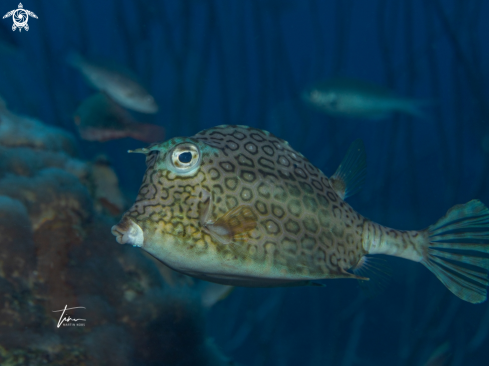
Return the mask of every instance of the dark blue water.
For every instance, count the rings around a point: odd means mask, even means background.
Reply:
[[[2,19],[0,27],[0,93],[11,111],[36,118],[75,135],[79,160],[90,161],[103,152],[110,160],[129,204],[136,197],[145,169],[143,156],[125,151],[146,145],[130,138],[102,143],[81,141],[72,119],[76,107],[94,91],[76,70],[67,65],[66,56],[74,50],[90,59],[109,61],[133,70],[161,106],[157,115],[134,114],[139,121],[164,126],[168,138],[190,135],[220,124],[241,124],[267,130],[288,142],[329,176],[335,171],[351,142],[360,137],[365,143],[369,173],[362,191],[347,200],[355,210],[376,222],[398,229],[422,229],[436,222],[451,207],[476,198],[489,204],[489,53],[487,44],[489,4],[482,0],[394,0],[116,0],[28,1],[22,4],[39,18],[29,17],[29,30],[11,32],[12,18]],[[487,303],[473,305],[456,298],[423,265],[399,259],[386,259],[392,268],[389,284],[372,298],[353,280],[328,280],[325,287],[257,289],[238,288],[207,312],[191,304],[192,291],[169,295],[157,270],[144,276],[133,274],[151,262],[136,249],[119,247],[108,230],[117,217],[107,220],[105,237],[88,228],[77,246],[70,246],[71,230],[58,234],[64,240],[56,269],[70,271],[69,292],[55,290],[56,268],[39,285],[49,289],[27,298],[19,297],[23,290],[35,293],[24,272],[25,285],[7,285],[14,274],[2,273],[3,297],[45,308],[41,320],[0,326],[1,363],[21,365],[42,356],[48,364],[209,365],[226,364],[206,357],[191,359],[210,337],[219,351],[236,365],[309,366],[426,365],[436,349],[445,344],[450,354],[442,361],[428,365],[487,365],[486,349],[489,345],[489,309]],[[398,95],[430,101],[424,109],[425,119],[398,114],[380,121],[331,117],[304,104],[299,94],[312,83],[338,76],[360,79],[388,87]],[[86,306],[87,327],[83,330],[56,328],[56,321],[48,316],[55,299],[62,306]],[[123,289],[144,277],[144,299],[133,306],[122,304],[124,296],[104,297],[109,288]],[[48,253],[50,238],[33,231],[34,243],[46,243],[27,246],[37,272],[42,270],[42,253]],[[129,265],[109,264],[122,250],[141,259]],[[79,358],[55,358],[51,349],[58,347],[67,354],[81,353]],[[0,14],[18,8],[16,2],[4,0],[0,5]],[[89,273],[96,273],[102,282],[79,285]],[[14,315],[4,307],[0,314],[0,323]],[[39,346],[47,333],[55,346]],[[89,237],[98,249],[83,251]],[[165,317],[161,308],[178,303]],[[11,331],[18,335],[15,342],[6,341]],[[28,209],[31,221],[37,200]],[[4,248],[14,245],[0,236]],[[152,311],[160,312],[158,317],[144,317]],[[175,319],[186,319],[184,326]]]

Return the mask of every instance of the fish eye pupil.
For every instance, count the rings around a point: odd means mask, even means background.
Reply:
[[[189,152],[184,152],[178,155],[178,160],[182,163],[189,163],[192,159],[192,154]]]

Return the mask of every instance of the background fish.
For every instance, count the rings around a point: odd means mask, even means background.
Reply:
[[[111,98],[122,106],[143,113],[156,113],[158,110],[158,106],[154,99],[149,93],[134,77],[130,76],[128,72],[121,71],[119,67],[115,69],[86,60],[77,54],[71,54],[68,58],[68,63],[83,73],[87,81],[95,88],[108,94]]]
[[[74,121],[82,138],[89,141],[97,141],[102,142],[122,138],[129,137],[149,143],[160,140],[164,138],[165,131],[163,127],[151,124],[144,124],[135,122],[129,112],[122,108],[103,93],[98,93],[91,96],[81,103],[74,115]]]
[[[136,201],[112,232],[120,244],[130,244],[141,247],[173,269],[192,276],[222,284],[248,286],[283,286],[306,285],[312,280],[339,278],[368,279],[355,273],[369,266],[367,254],[385,254],[420,262],[437,276],[449,290],[465,301],[476,303],[484,301],[487,295],[489,260],[481,255],[489,253],[489,211],[480,201],[474,200],[464,205],[457,205],[435,224],[422,231],[399,231],[376,224],[354,211],[342,198],[358,190],[364,179],[366,161],[362,143],[355,142],[335,174],[329,179],[302,155],[291,148],[288,143],[265,131],[244,126],[229,126],[225,125],[202,131],[191,138],[176,138],[135,151],[146,155],[147,170]]]
[[[302,95],[303,100],[329,115],[343,117],[372,119],[374,120],[387,118],[395,112],[399,112],[422,118],[425,117],[419,107],[430,103],[423,101],[401,98],[397,96],[391,91],[386,88],[364,81],[359,80],[338,78],[319,83],[305,90]]]

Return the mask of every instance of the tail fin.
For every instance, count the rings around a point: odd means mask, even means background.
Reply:
[[[165,130],[163,127],[151,124],[135,124],[129,136],[137,140],[148,143],[160,142],[164,140],[165,134]]]
[[[450,291],[463,300],[473,303],[480,303],[486,300],[487,296],[489,265],[489,209],[478,200],[473,200],[463,205],[457,205],[451,208],[443,218],[428,228],[429,242],[424,259],[420,262],[434,273],[437,277]]]

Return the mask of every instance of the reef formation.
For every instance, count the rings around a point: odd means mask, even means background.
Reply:
[[[203,299],[193,280],[175,274],[135,248],[117,245],[109,230],[126,206],[116,174],[107,158],[102,156],[90,162],[79,159],[75,138],[67,132],[31,118],[17,115],[7,110],[3,102],[0,114],[0,183],[0,235],[2,246],[0,253],[0,365],[7,365],[173,365],[232,365],[206,336],[204,326],[204,308],[209,301]],[[68,320],[63,322],[60,310],[65,308],[82,307],[63,314]]]

